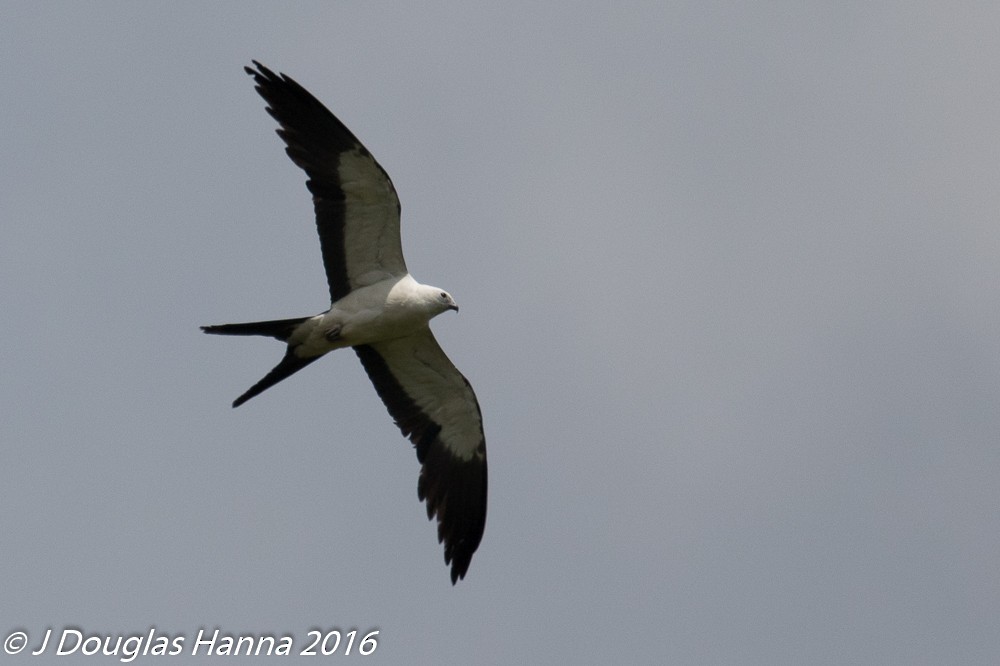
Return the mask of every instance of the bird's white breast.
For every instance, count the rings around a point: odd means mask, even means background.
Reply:
[[[420,297],[419,284],[408,274],[402,277],[395,277],[355,290],[332,305],[330,310],[305,322],[290,342],[297,342],[294,337],[303,340],[296,352],[302,356],[328,352],[334,349],[372,343],[408,335],[426,326],[429,320],[435,313],[428,310],[425,300]],[[328,335],[329,331],[340,331],[332,340]]]

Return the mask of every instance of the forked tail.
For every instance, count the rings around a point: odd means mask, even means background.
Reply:
[[[201,327],[204,333],[226,335],[252,335],[269,336],[287,342],[297,327],[312,317],[302,317],[300,318],[205,326]],[[264,377],[234,401],[233,408],[238,406],[301,369],[321,356],[302,358],[296,355],[293,347],[289,346],[283,359]]]

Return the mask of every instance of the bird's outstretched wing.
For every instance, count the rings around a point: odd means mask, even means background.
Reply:
[[[399,233],[400,204],[390,178],[356,137],[317,99],[287,75],[275,73],[254,60],[257,69],[244,68],[256,81],[256,89],[267,103],[267,111],[281,125],[277,132],[286,144],[287,155],[308,174],[307,188],[312,193],[324,264],[332,303],[356,289],[387,278],[406,274]]]
[[[425,500],[429,519],[437,516],[439,541],[443,542],[445,561],[451,564],[451,578],[453,583],[464,576],[482,537],[485,525],[487,501],[487,459],[480,409],[471,385],[446,356],[428,328],[417,334],[369,345],[357,346],[355,350],[381,398],[400,429],[414,444],[418,459],[422,465],[418,485],[418,497]]]

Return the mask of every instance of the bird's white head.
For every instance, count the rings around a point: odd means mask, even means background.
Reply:
[[[431,311],[436,315],[449,310],[459,311],[459,307],[452,297],[449,293],[436,287],[425,285],[421,285],[421,295]]]

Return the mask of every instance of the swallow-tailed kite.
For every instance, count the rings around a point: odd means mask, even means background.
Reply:
[[[400,243],[400,204],[390,178],[359,140],[319,101],[287,75],[274,73],[254,60],[255,69],[245,68],[280,128],[276,131],[286,144],[286,153],[308,176],[331,301],[329,310],[311,317],[201,327],[209,334],[270,336],[288,344],[284,357],[269,373],[233,402],[235,408],[334,349],[352,346],[397,426],[413,443],[421,466],[417,496],[425,501],[429,519],[437,516],[439,541],[443,542],[445,563],[450,563],[452,584],[464,577],[484,532],[487,498],[487,461],[480,409],[471,385],[445,355],[428,327],[429,319],[459,307],[445,290],[418,283],[406,269]]]

